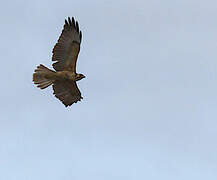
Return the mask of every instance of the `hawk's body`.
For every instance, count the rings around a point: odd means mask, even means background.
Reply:
[[[78,56],[80,50],[80,46],[82,35],[80,30],[79,32],[79,26],[77,21],[75,22],[73,17],[72,19],[68,18],[68,22],[66,19],[65,24],[61,34],[58,41],[54,47],[52,53],[53,51],[52,61],[57,61],[52,65],[56,71],[51,70],[46,67],[42,65],[38,66],[33,75],[33,79],[34,83],[38,85],[37,87],[43,89],[53,84],[53,88],[55,96],[66,106],[69,106],[74,103],[81,100],[82,98],[81,94],[77,86],[76,82],[84,78],[85,76],[81,74],[76,74],[76,64]]]

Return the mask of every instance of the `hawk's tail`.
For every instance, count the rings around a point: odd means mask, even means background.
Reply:
[[[34,84],[38,85],[36,86],[42,89],[46,88],[51,85],[54,81],[54,78],[53,78],[56,72],[51,70],[44,66],[45,65],[40,64],[35,70],[35,72],[33,74],[33,78]]]

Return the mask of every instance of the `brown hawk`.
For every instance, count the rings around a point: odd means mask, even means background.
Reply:
[[[66,107],[71,105],[82,99],[81,93],[78,88],[78,87],[76,82],[86,77],[82,74],[76,73],[76,64],[78,56],[80,50],[80,46],[82,37],[82,33],[79,29],[79,26],[77,20],[76,23],[73,17],[68,19],[68,21],[66,20],[61,34],[56,44],[53,49],[52,61],[56,61],[53,63],[53,67],[56,71],[51,70],[41,64],[36,68],[33,74],[33,79],[34,83],[38,87],[42,89],[46,88],[51,85],[53,85],[53,89],[55,97],[59,99]]]

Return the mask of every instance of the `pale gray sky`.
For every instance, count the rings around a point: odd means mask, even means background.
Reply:
[[[116,0],[86,1],[82,0],[42,1],[7,0],[1,3],[0,12],[1,27],[0,32],[1,68],[0,75],[1,79],[0,126],[0,179],[5,180],[135,180],[192,180],[217,179],[217,48],[217,0],[148,0]],[[78,72],[85,74],[87,78],[78,83],[84,98],[83,101],[66,108],[53,96],[51,87],[43,91],[35,87],[32,82],[32,74],[36,66],[41,63],[51,68],[52,49],[60,34],[64,23],[64,17],[74,16],[79,22],[83,35],[83,40],[78,62]]]

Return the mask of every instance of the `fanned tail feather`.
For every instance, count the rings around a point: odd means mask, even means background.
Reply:
[[[54,80],[54,79],[51,78],[53,73],[57,73],[56,72],[51,70],[44,66],[45,65],[40,64],[35,70],[34,75],[33,73],[33,78],[34,84],[36,84],[40,89],[44,89],[53,84]]]

